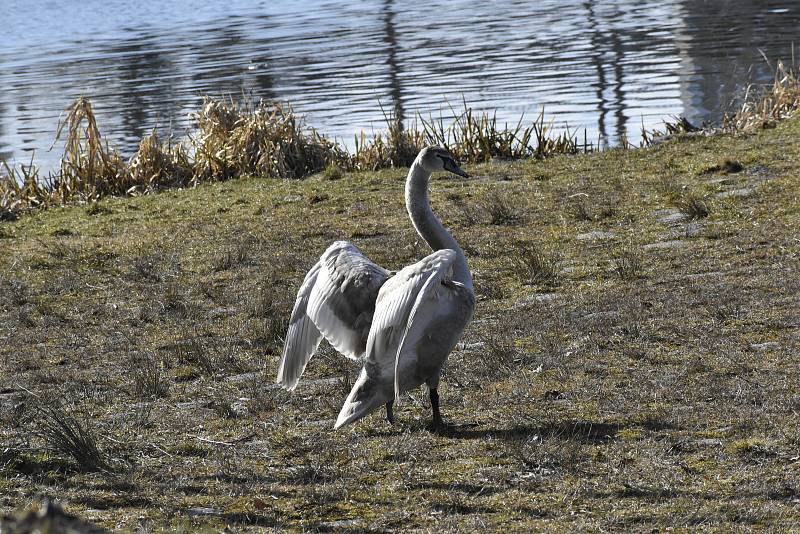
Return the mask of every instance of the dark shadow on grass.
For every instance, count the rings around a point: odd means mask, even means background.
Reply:
[[[408,485],[409,489],[438,490],[450,492],[455,491],[474,497],[483,496],[488,496],[505,491],[506,489],[492,486],[483,486],[475,484],[457,482],[450,484],[439,482],[421,482]]]
[[[260,513],[238,512],[221,514],[219,517],[230,525],[243,525],[250,526],[273,527],[280,526],[275,516]]]
[[[461,439],[483,439],[492,438],[508,440],[517,440],[524,437],[536,435],[553,436],[563,436],[563,438],[589,443],[607,442],[613,440],[618,432],[624,426],[614,423],[607,423],[587,421],[565,421],[538,425],[516,425],[509,428],[500,429],[484,428],[475,428],[466,426],[447,424],[434,430],[437,434],[446,437]]]
[[[87,506],[85,507],[101,510],[106,510],[120,508],[145,508],[153,505],[153,501],[147,497],[123,495],[118,495],[111,497],[87,496],[75,498],[73,502]]]
[[[309,528],[308,532],[324,533],[327,532],[335,532],[341,534],[382,534],[388,531],[387,530],[379,529],[373,529],[364,527],[352,526],[348,526],[343,523],[337,523],[333,524],[329,523],[319,523]]]
[[[449,515],[454,514],[461,515],[484,514],[498,513],[497,508],[482,506],[477,506],[468,504],[451,502],[433,502],[431,508],[436,512],[441,512]]]

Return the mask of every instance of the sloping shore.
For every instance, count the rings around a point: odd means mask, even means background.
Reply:
[[[441,387],[443,415],[455,425],[442,435],[426,431],[427,399],[421,390],[406,397],[396,413],[400,424],[390,428],[379,414],[339,433],[330,429],[357,369],[327,349],[311,361],[299,390],[290,395],[273,387],[280,341],[296,290],[306,271],[332,240],[349,239],[386,268],[396,269],[428,253],[406,219],[402,191],[405,170],[316,175],[302,181],[237,179],[151,195],[34,212],[0,227],[0,512],[18,511],[43,494],[58,499],[67,511],[109,528],[253,528],[372,531],[388,529],[541,531],[682,529],[739,530],[773,527],[781,531],[800,525],[800,403],[798,353],[800,346],[800,120],[790,119],[750,135],[680,136],[652,148],[467,167],[474,180],[433,179],[431,199],[434,209],[463,245],[475,275],[478,300],[475,318],[449,362]],[[71,443],[57,440],[58,427],[85,438]]]

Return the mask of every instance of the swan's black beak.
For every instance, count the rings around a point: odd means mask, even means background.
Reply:
[[[444,169],[448,171],[464,178],[469,178],[469,175],[457,165],[453,159],[447,158],[443,160]]]

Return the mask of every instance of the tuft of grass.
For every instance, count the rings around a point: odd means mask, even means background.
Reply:
[[[170,384],[165,375],[162,362],[149,353],[133,355],[130,360],[130,365],[132,380],[132,389],[135,396],[142,399],[162,398],[168,395]]]
[[[527,284],[549,286],[557,285],[559,274],[561,269],[562,259],[560,255],[546,247],[532,243],[520,243],[517,248],[517,252],[514,259],[521,282]]]
[[[291,307],[284,297],[279,296],[277,292],[266,283],[261,290],[249,293],[245,301],[245,306],[248,317],[252,320],[247,322],[248,331],[253,342],[272,351],[280,350],[287,325],[287,320],[291,312]]]
[[[155,127],[150,134],[141,140],[137,151],[129,163],[130,185],[125,194],[146,193],[172,187],[183,187],[197,185],[193,172],[192,161],[186,148],[181,144],[173,144],[171,138],[165,144],[159,136]]]
[[[800,106],[800,80],[792,69],[786,67],[783,62],[778,62],[775,71],[773,82],[766,87],[748,86],[741,107],[734,115],[725,117],[723,123],[723,130],[731,132],[744,132],[759,129],[774,127],[776,122],[796,114]]]
[[[105,143],[100,133],[91,102],[87,97],[79,97],[66,111],[66,116],[59,125],[56,137],[57,142],[66,131],[65,145],[58,174],[50,177],[51,182],[47,188],[52,198],[62,204],[74,197],[83,200],[95,200],[104,196],[125,194],[130,186],[130,176],[129,169],[119,154]]]
[[[729,159],[725,159],[721,164],[712,166],[707,168],[703,170],[701,174],[709,174],[719,172],[725,174],[729,174],[738,173],[744,170],[744,165],[740,162],[735,160]]]
[[[65,409],[60,402],[53,400],[49,401],[38,398],[34,398],[31,403],[32,407],[30,415],[35,434],[44,441],[49,448],[59,453],[72,457],[80,469],[87,471],[110,471],[111,467],[106,456],[99,447],[92,427],[88,419],[80,420]]]
[[[29,165],[21,165],[12,168],[3,160],[3,168],[6,174],[0,174],[0,221],[15,221],[20,213],[39,207],[49,207],[55,200],[51,193],[52,181],[47,182],[39,176],[39,168],[33,163],[33,156]]]
[[[711,212],[710,204],[706,198],[694,192],[682,192],[673,202],[676,208],[689,219],[696,219],[707,218]]]
[[[614,272],[623,280],[632,280],[640,277],[643,271],[644,264],[641,252],[632,246],[624,246],[615,253],[613,257]]]
[[[335,180],[339,180],[343,178],[345,173],[341,166],[334,162],[332,162],[327,165],[322,174],[325,179],[331,181]]]
[[[164,312],[181,318],[188,318],[190,315],[192,310],[184,295],[175,283],[169,283],[164,289],[161,301],[161,305]]]
[[[229,248],[215,261],[213,268],[214,272],[227,271],[237,266],[246,264],[249,258],[250,253],[249,252],[250,248],[249,243],[244,242],[240,242]]]
[[[207,376],[212,377],[217,373],[220,367],[218,359],[215,354],[212,346],[200,336],[198,335],[190,338],[181,340],[168,347],[169,348],[177,363],[190,366]]]
[[[357,170],[374,170],[391,167],[407,167],[411,165],[419,152],[428,144],[429,138],[425,132],[420,132],[415,126],[409,129],[405,128],[401,116],[389,112],[385,117],[388,129],[385,134],[379,133],[368,139],[364,132],[355,136],[355,152],[350,163],[351,167]]]
[[[571,214],[575,220],[580,221],[590,221],[594,219],[589,208],[586,202],[582,200],[575,200],[570,205],[570,210]]]
[[[487,195],[483,203],[484,210],[489,214],[489,222],[493,225],[512,225],[517,223],[521,218],[517,210],[513,207],[510,199],[504,194],[496,190],[491,190]]]
[[[746,438],[733,441],[725,448],[731,454],[747,458],[766,457],[775,456],[774,446],[766,440],[759,438]]]
[[[293,112],[291,108],[260,101],[256,103],[248,101],[216,100],[206,97],[202,108],[194,116],[198,130],[191,140],[194,151],[194,178],[199,181],[218,180],[247,175],[277,178],[300,178],[320,171],[332,162],[347,161],[347,156],[344,150],[311,128],[306,128],[304,120]]]
[[[557,471],[577,471],[582,459],[582,453],[579,441],[573,436],[566,435],[565,429],[556,429],[547,429],[547,434],[535,434],[523,439],[517,440],[511,443],[511,456],[526,469],[541,476],[547,476]]]
[[[498,125],[496,113],[490,114],[486,112],[477,113],[463,101],[463,109],[459,114],[452,110],[455,118],[449,126],[445,126],[442,118],[425,120],[420,117],[425,140],[445,147],[459,160],[471,163],[488,162],[494,159],[520,159],[532,157],[541,159],[558,154],[574,154],[580,152],[581,148],[572,132],[568,130],[554,136],[552,123],[545,123],[544,107],[535,121],[527,126],[523,126],[524,116],[514,125]],[[589,151],[588,147],[584,146],[583,151]]]
[[[513,339],[498,335],[488,335],[484,341],[484,349],[488,358],[481,360],[482,368],[475,371],[473,379],[483,376],[493,379],[497,379],[506,376],[512,376],[517,369],[520,368],[524,360],[524,353],[517,345]]]

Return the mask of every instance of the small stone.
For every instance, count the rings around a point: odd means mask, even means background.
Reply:
[[[706,447],[714,447],[722,445],[722,441],[718,439],[710,438],[700,439],[695,441],[695,445]]]
[[[715,197],[720,199],[729,198],[742,198],[750,196],[755,193],[755,188],[749,187],[745,188],[732,189],[728,191],[724,191],[716,194]]]
[[[686,216],[677,209],[663,209],[652,212],[652,215],[660,222],[667,225],[674,225],[682,222],[686,220]]]
[[[192,517],[199,516],[218,516],[222,514],[220,510],[208,507],[194,507],[187,509],[187,514]]]
[[[611,232],[597,231],[591,231],[593,232],[584,233],[577,235],[576,238],[583,241],[588,240],[603,240],[615,238],[616,234]]]
[[[750,344],[750,348],[754,350],[760,351],[776,349],[780,349],[780,344],[777,342],[763,342],[765,343],[754,344]]]
[[[671,249],[680,248],[686,246],[686,242],[682,240],[669,240],[667,241],[658,242],[645,245],[642,248],[646,250],[659,249]]]

